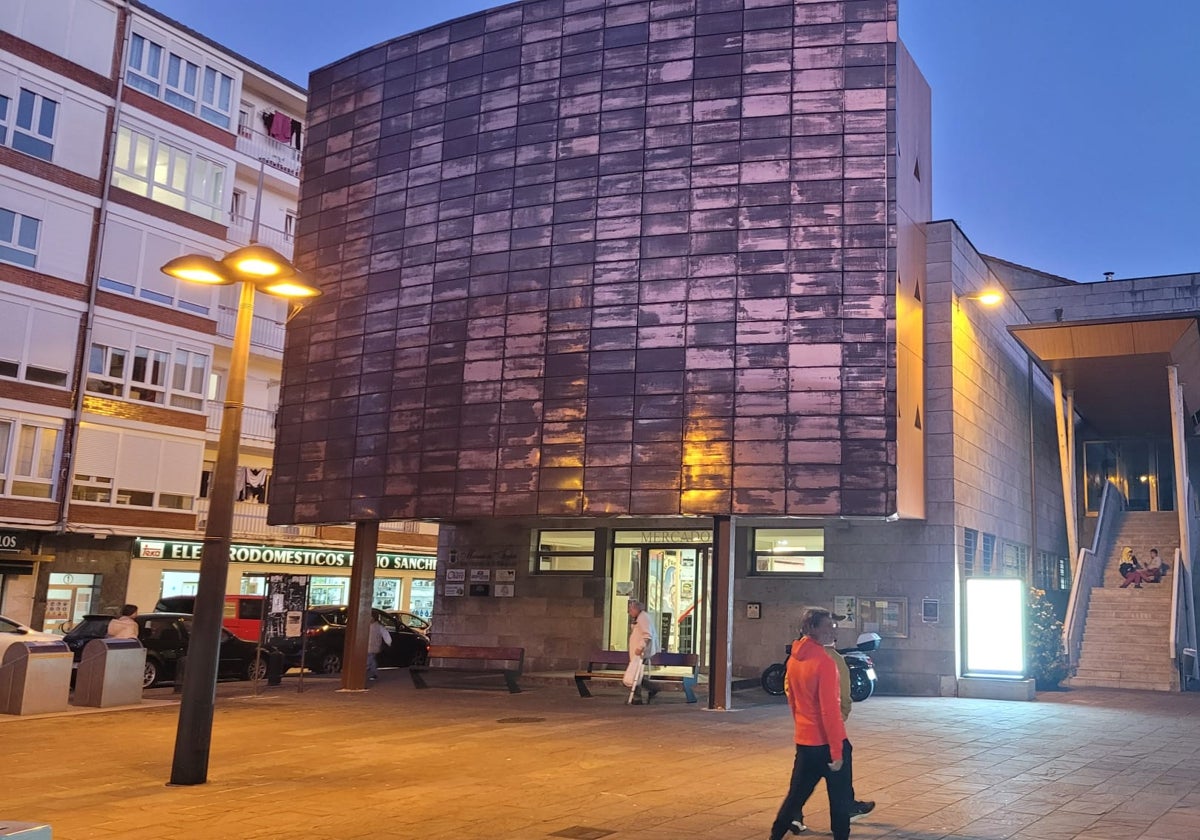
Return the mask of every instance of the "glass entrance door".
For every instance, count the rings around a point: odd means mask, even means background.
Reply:
[[[702,653],[704,648],[704,630],[706,626],[707,605],[703,598],[703,584],[709,551],[708,547],[680,546],[619,546],[614,549],[613,573],[609,596],[610,603],[609,650],[627,650],[629,626],[627,609],[629,598],[636,598],[646,604],[657,627],[662,650],[677,653]]]

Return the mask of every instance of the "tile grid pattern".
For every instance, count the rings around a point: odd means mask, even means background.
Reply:
[[[894,244],[895,0],[811,3],[798,0],[540,0],[491,10],[383,44],[312,75],[297,261],[327,292],[290,327],[280,411],[271,521],[321,522],[376,518],[629,514],[888,514],[895,510]]]

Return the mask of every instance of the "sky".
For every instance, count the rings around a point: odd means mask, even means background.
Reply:
[[[1200,272],[1200,2],[1193,0],[934,0],[899,0],[900,34],[933,90],[933,182],[935,219],[954,218],[978,251],[1078,281],[1099,281],[1109,270],[1118,278]],[[306,86],[309,72],[369,46],[500,3],[491,0],[146,0],[151,6],[280,75]]]

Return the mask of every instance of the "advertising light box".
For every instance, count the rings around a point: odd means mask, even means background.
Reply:
[[[1022,677],[1025,673],[1025,583],[1022,579],[977,577],[966,579],[965,619],[966,623],[966,654],[965,671],[968,676]]]

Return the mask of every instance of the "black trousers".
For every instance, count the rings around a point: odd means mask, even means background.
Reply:
[[[843,741],[843,768],[838,772],[845,775],[849,784],[849,794],[851,806],[857,801],[853,785],[852,748],[851,744],[848,739]],[[810,788],[805,795],[799,809],[796,813],[793,819],[803,822],[803,808],[815,788],[815,781],[814,788]]]
[[[850,832],[850,805],[852,800],[850,778],[844,767],[837,772],[830,771],[831,754],[828,746],[814,746],[796,745],[796,753],[788,792],[773,823],[770,836],[774,840],[783,840],[795,814],[799,813],[819,780],[825,779],[829,798],[831,818],[831,829],[834,840],[848,840]]]

